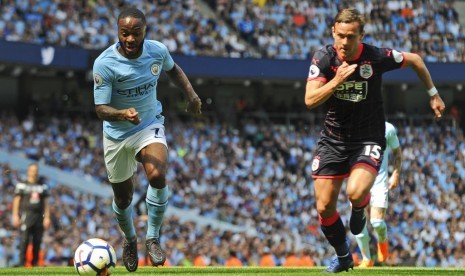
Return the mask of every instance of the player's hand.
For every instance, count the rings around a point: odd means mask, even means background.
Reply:
[[[138,116],[138,112],[134,109],[136,108],[129,108],[125,110],[124,111],[124,115],[123,115],[125,119],[126,120],[130,122],[135,125],[138,125],[141,121],[140,117]]]
[[[436,120],[440,120],[445,109],[445,105],[442,99],[438,93],[430,98],[430,105],[433,110],[435,114],[435,118]]]
[[[391,176],[388,181],[389,187],[388,185],[388,190],[390,190],[395,188],[399,185],[400,179],[399,181],[399,176],[395,174],[391,175]]]
[[[188,100],[185,110],[185,112],[189,112],[195,114],[201,114],[201,107],[202,103],[200,98],[196,95],[193,96],[193,97]]]
[[[344,83],[348,78],[349,76],[353,74],[355,70],[358,65],[356,64],[349,65],[348,63],[344,61],[341,66],[339,66],[336,72],[334,79],[336,79],[340,85],[341,84]]]

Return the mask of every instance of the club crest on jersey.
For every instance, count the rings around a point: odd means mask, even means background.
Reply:
[[[360,70],[359,68],[360,75],[361,77],[366,79],[370,78],[373,74],[373,69],[371,64],[362,64],[364,65],[360,65]]]
[[[96,87],[97,85],[97,87],[103,84],[103,79],[99,74],[95,73],[94,76],[94,83]]]
[[[155,63],[151,65],[151,73],[156,76],[160,74],[160,68],[158,64]]]

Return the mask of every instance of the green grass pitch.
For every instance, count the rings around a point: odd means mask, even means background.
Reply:
[[[321,275],[325,267],[305,268],[286,268],[282,267],[268,268],[249,267],[239,268],[212,267],[204,268],[171,267],[163,268],[141,267],[134,273],[127,272],[124,267],[119,266],[112,272],[111,276],[118,276],[157,275],[166,276],[170,275],[209,276],[230,276],[234,275],[245,276],[258,276],[262,275],[271,276],[296,276]],[[377,267],[368,269],[360,269],[356,268],[348,273],[343,272],[339,275],[356,275],[371,276],[394,275],[419,275],[435,276],[438,275],[448,275],[452,276],[459,275],[465,275],[465,268],[460,269],[425,268],[403,267]],[[0,268],[0,275],[7,275],[11,276],[20,275],[34,276],[43,275],[78,275],[73,267],[45,267],[41,268]]]

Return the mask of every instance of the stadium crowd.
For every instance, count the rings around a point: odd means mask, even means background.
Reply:
[[[399,50],[418,53],[428,62],[463,62],[465,58],[465,32],[459,21],[459,14],[453,5],[454,1],[415,0],[403,1],[392,0],[388,1],[365,0],[339,1],[320,0],[313,1],[280,0],[270,1],[250,0],[230,1],[209,1],[218,14],[227,18],[246,41],[259,48],[263,57],[283,59],[306,59],[322,45],[332,44],[331,26],[333,18],[340,8],[350,6],[356,8],[364,14],[367,19],[364,41],[369,44],[391,48]]]
[[[169,217],[163,224],[161,241],[168,253],[170,265],[226,265],[231,256],[237,256],[243,265],[259,265],[267,259],[277,266],[290,265],[291,261],[307,255],[307,265],[328,265],[331,255],[320,232],[310,176],[312,153],[320,128],[303,121],[289,127],[246,118],[236,126],[210,119],[183,122],[173,115],[167,135],[170,165],[167,177],[171,193],[170,205],[186,210],[198,210],[201,216],[254,229],[255,235],[220,231],[210,226],[200,227],[194,222],[183,223],[176,217]],[[391,201],[387,215],[391,254],[388,264],[434,267],[465,267],[465,142],[462,130],[451,127],[447,121],[435,124],[423,124],[400,120],[392,122],[397,126],[404,158],[400,187],[390,193]],[[88,118],[53,117],[42,119],[29,117],[21,121],[13,114],[4,112],[0,117],[0,148],[6,151],[22,153],[26,157],[84,177],[91,177],[106,183],[106,174],[102,160],[101,129],[100,121]],[[52,187],[50,201],[53,226],[44,235],[43,252],[43,265],[68,265],[76,247],[81,241],[91,237],[101,237],[110,241],[121,256],[121,241],[111,208],[111,200],[80,193],[49,179],[47,184]],[[10,168],[8,164],[1,164],[0,227],[0,266],[14,266],[17,262],[18,235],[11,225],[11,205],[14,186],[23,173]],[[142,203],[135,215],[140,242],[144,236],[144,208]],[[140,175],[135,198],[142,195],[147,184],[144,176]],[[347,198],[341,193],[340,199],[341,210],[351,210]],[[344,222],[349,219],[350,211],[340,214]],[[353,238],[352,246],[356,251],[356,244]],[[141,266],[145,260],[141,254]]]
[[[186,55],[197,55],[227,57],[255,57],[285,59],[309,59],[313,52],[323,45],[332,43],[331,22],[341,5],[355,7],[364,13],[368,19],[365,28],[365,43],[393,48],[398,50],[418,53],[428,62],[465,62],[465,36],[464,27],[459,24],[459,15],[452,0],[391,0],[387,1],[373,0],[332,1],[326,0],[308,1],[286,0],[242,0],[238,1],[206,0],[214,12],[207,13],[196,1],[168,1],[164,0],[152,1],[147,0],[127,1],[116,0],[106,1],[68,1],[48,0],[36,1],[18,0],[3,0],[2,5],[2,15],[0,19],[0,38],[9,41],[16,41],[100,50],[113,43],[112,38],[116,37],[116,18],[122,5],[134,5],[146,12],[148,28],[147,38],[159,40],[166,44],[171,52]]]

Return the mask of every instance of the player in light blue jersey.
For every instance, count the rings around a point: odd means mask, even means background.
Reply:
[[[136,271],[138,266],[137,238],[132,218],[132,202],[134,190],[133,176],[137,168],[137,162],[141,162],[150,184],[147,190],[146,202],[148,211],[146,242],[146,249],[153,266],[164,265],[167,255],[160,246],[159,233],[168,200],[168,193],[165,176],[167,167],[167,150],[162,105],[157,98],[157,83],[162,71],[165,71],[169,78],[175,85],[186,93],[188,99],[186,111],[195,114],[201,114],[201,101],[182,69],[174,62],[166,46],[158,41],[146,40],[146,17],[139,9],[127,8],[119,14],[117,24],[119,41],[102,52],[95,61],[93,69],[94,79],[94,97],[96,112],[99,118],[103,120],[104,146],[104,157],[109,180],[112,185],[114,195],[113,208],[119,225],[125,236],[123,247],[123,262],[127,270],[131,272]]]
[[[388,207],[388,191],[398,186],[399,182],[402,160],[402,153],[395,127],[390,123],[386,121],[385,126],[386,147],[382,163],[374,184],[370,190],[371,194],[370,204],[371,208],[370,213],[370,221],[373,228],[377,235],[378,243],[378,261],[381,263],[385,262],[389,254],[387,234],[387,227],[384,219],[387,207]],[[361,233],[356,236],[357,243],[361,251],[362,256],[362,260],[359,267],[373,267],[373,261],[371,257],[369,245],[369,234],[366,225],[365,226]],[[392,159],[393,171],[390,177],[388,177],[388,157],[390,151],[393,157]]]

